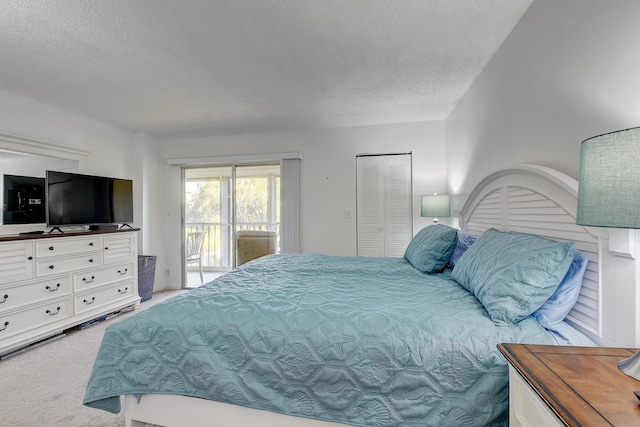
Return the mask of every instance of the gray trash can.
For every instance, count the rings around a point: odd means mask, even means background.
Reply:
[[[138,255],[138,290],[142,301],[151,300],[153,291],[156,262],[156,256],[142,255]]]

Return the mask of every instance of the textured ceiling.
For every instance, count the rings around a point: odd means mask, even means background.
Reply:
[[[127,130],[145,132],[160,138],[326,127],[336,127],[446,119],[533,0],[74,0],[2,0],[0,7],[0,90],[15,93],[85,115]]]

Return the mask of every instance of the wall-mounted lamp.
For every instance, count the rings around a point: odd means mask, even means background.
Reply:
[[[423,195],[421,198],[421,217],[433,217],[433,223],[439,223],[439,217],[451,217],[450,208],[449,195],[438,195],[435,192],[434,195]]]
[[[582,142],[581,149],[577,221],[578,225],[634,229],[640,229],[640,128],[632,128],[593,137]],[[620,362],[618,366],[624,373],[640,381],[640,351],[631,357]]]

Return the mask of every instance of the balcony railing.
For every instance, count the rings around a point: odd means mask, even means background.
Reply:
[[[213,271],[227,271],[232,268],[233,240],[232,242],[231,224],[215,223],[185,223],[186,233],[193,232],[206,232],[202,253],[202,264],[204,270]],[[264,222],[256,223],[236,223],[237,230],[275,230],[277,233],[277,247],[279,247],[279,238],[280,224],[271,224]],[[188,269],[198,269],[192,265]]]

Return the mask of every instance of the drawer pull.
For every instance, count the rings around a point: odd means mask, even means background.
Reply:
[[[94,244],[95,243],[91,242],[90,241],[89,246],[94,246]]]
[[[94,303],[95,301],[95,297],[92,297],[91,300],[84,299],[83,301],[86,305],[90,305]]]
[[[51,251],[55,250],[54,249],[53,245],[52,247],[51,245],[48,249]]]
[[[126,294],[128,290],[128,287],[125,287],[124,290],[118,289],[118,293],[122,294]]]
[[[108,250],[109,250],[109,247],[106,247],[103,249]]]
[[[44,288],[47,290],[51,292],[55,292],[55,291],[59,290],[59,289],[61,285],[59,282],[55,287],[55,288],[48,285]]]
[[[49,268],[50,269],[52,270],[56,267],[54,265],[50,265]]]
[[[51,316],[53,316],[59,314],[61,308],[62,307],[58,306],[56,312],[52,312],[51,310],[46,310],[46,313],[50,315]]]
[[[7,300],[9,296],[8,294],[5,294],[2,301],[0,301],[0,305],[2,303],[5,303]]]
[[[0,332],[6,330],[9,324],[9,322],[7,321],[4,322],[4,326],[1,330],[0,328]]]
[[[94,262],[94,259],[89,259],[89,262],[92,263]]]
[[[122,275],[126,275],[128,271],[128,268],[125,268],[124,271],[118,270],[118,272],[117,270],[118,274]]]
[[[91,278],[90,279],[84,278],[81,280],[85,283],[92,283],[94,281],[95,277],[96,276],[91,276]]]
[[[26,259],[31,260],[33,260],[33,258],[34,257],[30,256]]]

